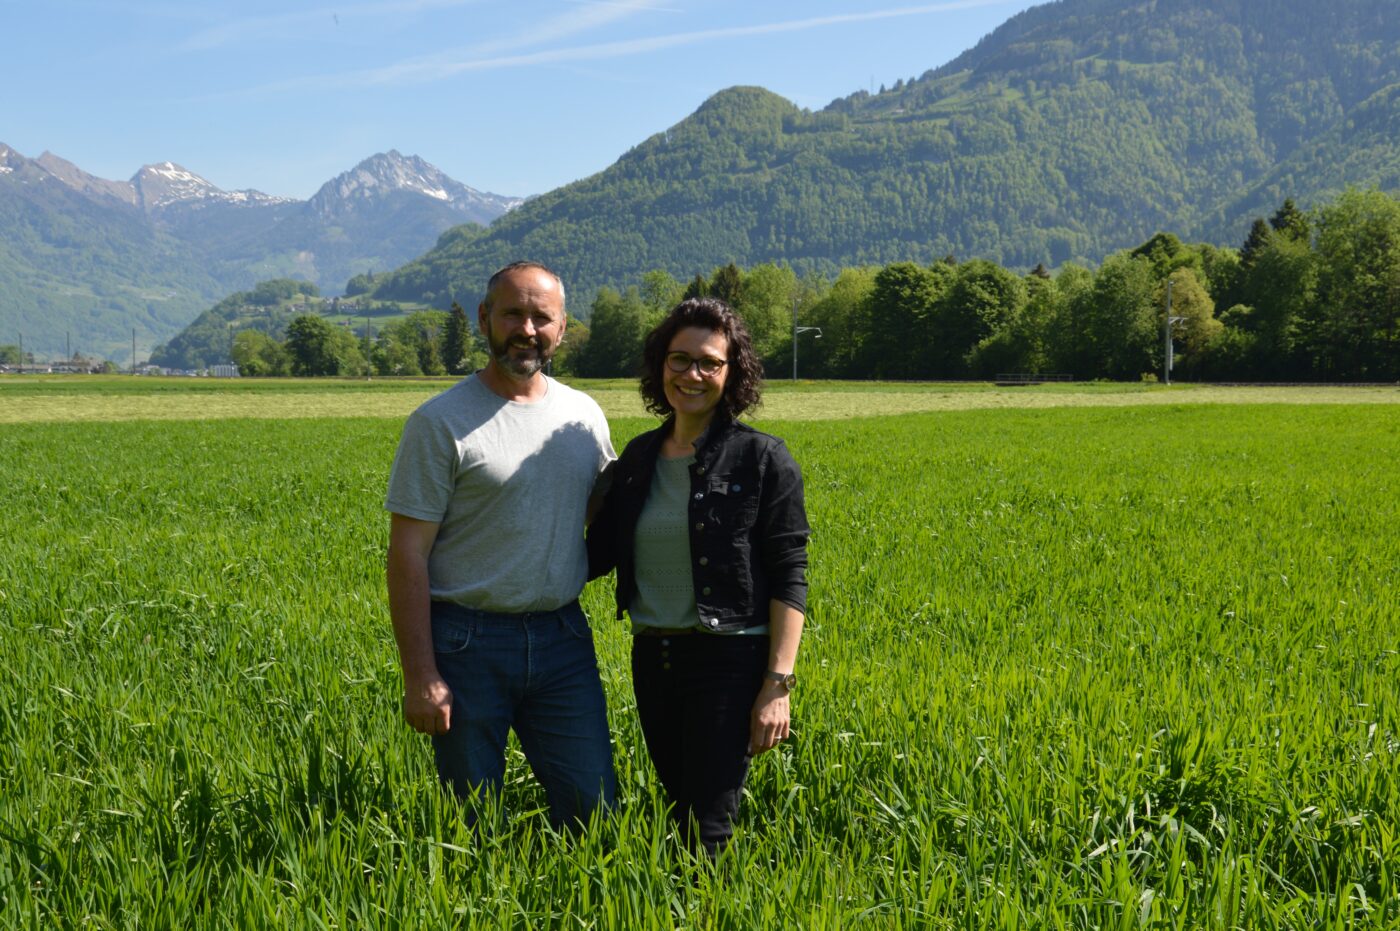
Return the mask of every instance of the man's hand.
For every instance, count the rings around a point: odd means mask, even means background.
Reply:
[[[787,688],[781,683],[765,680],[757,697],[751,713],[751,730],[749,742],[749,756],[757,756],[773,748],[790,734],[790,706]]]
[[[405,682],[405,693],[403,699],[403,709],[405,720],[416,731],[430,735],[446,733],[450,729],[452,694],[447,684],[439,675],[417,683]]]
[[[450,726],[451,690],[438,673],[432,641],[428,559],[439,528],[438,524],[392,514],[386,572],[390,613],[404,681],[403,712],[407,723],[417,731],[430,735],[446,733]]]

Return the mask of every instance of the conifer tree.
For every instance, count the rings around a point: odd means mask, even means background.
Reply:
[[[1273,230],[1295,241],[1306,241],[1310,234],[1310,227],[1306,216],[1296,206],[1292,198],[1286,198],[1279,210],[1270,218],[1269,223]]]
[[[701,274],[697,273],[690,283],[687,286],[682,296],[682,300],[686,300],[708,296],[709,292],[709,284]]]
[[[743,301],[743,281],[742,274],[733,261],[721,267],[716,270],[710,284],[709,295],[724,301],[732,308],[737,308]]]
[[[467,373],[468,358],[471,349],[469,325],[464,311],[457,302],[453,301],[445,328],[444,337],[443,363],[448,373],[454,375],[462,375]]]
[[[1240,266],[1246,269],[1250,268],[1263,248],[1267,245],[1271,232],[1269,227],[1262,218],[1256,218],[1252,225],[1248,235],[1240,250]]]

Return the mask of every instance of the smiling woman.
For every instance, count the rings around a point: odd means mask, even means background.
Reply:
[[[664,425],[633,440],[619,458],[604,507],[588,534],[591,576],[617,569],[616,611],[630,614],[634,633],[632,668],[638,714],[649,754],[671,803],[682,838],[714,857],[728,845],[751,758],[775,747],[790,734],[790,690],[806,605],[807,524],[800,471],[781,441],[736,420],[760,400],[761,369],[742,321],[725,302],[707,298],[683,301],[646,337],[641,392],[650,411],[668,416]]]

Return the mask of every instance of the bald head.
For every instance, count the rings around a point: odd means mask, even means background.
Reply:
[[[493,304],[493,298],[499,285],[507,278],[515,279],[518,273],[534,271],[553,279],[561,309],[565,306],[565,293],[562,280],[558,274],[542,263],[527,261],[516,261],[505,266],[493,274],[488,281],[485,297],[483,303],[489,312]],[[522,276],[527,279],[537,276]]]
[[[478,308],[479,326],[487,341],[491,357],[485,376],[490,382],[498,384],[503,380],[524,384],[532,383],[553,355],[563,338],[567,325],[561,282],[551,270],[533,263],[518,263],[501,270],[493,277],[486,297]]]

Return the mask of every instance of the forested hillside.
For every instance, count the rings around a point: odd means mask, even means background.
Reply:
[[[684,283],[662,270],[649,271],[623,289],[598,288],[585,322],[574,320],[554,365],[554,374],[611,378],[637,375],[645,335],[683,297],[712,296],[728,302],[746,322],[755,348],[771,375],[804,377],[854,379],[999,379],[1053,374],[1057,379],[1155,379],[1165,374],[1165,336],[1170,316],[1176,378],[1184,380],[1390,382],[1400,379],[1400,199],[1376,190],[1351,190],[1304,213],[1289,199],[1251,224],[1238,249],[1183,241],[1171,232],[1158,232],[1134,248],[1109,254],[1096,271],[1068,262],[1053,273],[1041,265],[1024,274],[982,259],[849,267],[833,277],[797,277],[791,268],[767,262],[745,269],[730,262]],[[467,372],[483,363],[486,347],[461,309],[416,311],[376,327],[366,311],[357,339],[318,306],[301,306],[301,317],[269,317],[258,308],[296,283],[260,285],[266,295],[242,295],[213,309],[181,337],[179,352],[210,358],[231,346],[242,374],[434,374]]]
[[[757,87],[719,92],[683,122],[641,143],[603,172],[528,202],[480,236],[445,236],[431,253],[375,283],[379,297],[433,302],[472,301],[489,271],[520,255],[542,260],[559,269],[575,294],[591,295],[598,285],[623,283],[654,267],[683,278],[723,262],[784,262],[800,274],[861,264],[980,257],[1013,267],[1099,260],[1164,228],[1221,243],[1232,242],[1246,217],[1289,195],[1304,207],[1352,182],[1395,187],[1395,96],[1400,77],[1400,20],[1392,0],[1340,0],[1321,5],[1270,0],[1063,0],[1025,11],[950,64],[876,93],[859,92],[812,113]]]

